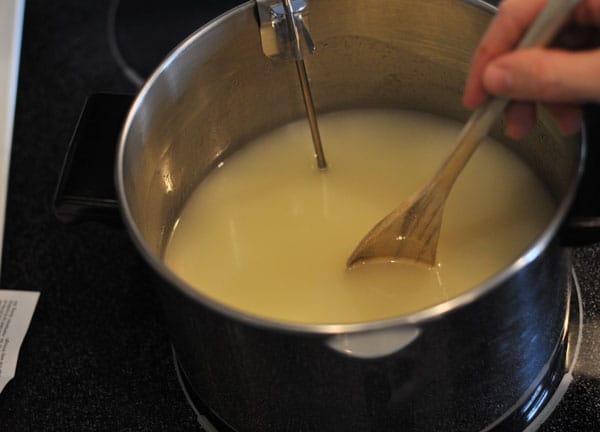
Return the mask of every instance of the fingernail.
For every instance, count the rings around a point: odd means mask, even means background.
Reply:
[[[510,90],[512,79],[511,75],[509,71],[499,66],[495,65],[490,65],[486,70],[484,74],[484,84],[487,90],[491,93],[504,95]]]

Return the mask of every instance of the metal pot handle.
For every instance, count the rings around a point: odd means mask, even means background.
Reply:
[[[414,342],[420,335],[422,331],[419,327],[411,325],[395,327],[352,333],[347,333],[330,336],[326,339],[325,344],[331,349],[346,356],[354,358],[367,360],[385,357],[399,352]]]
[[[53,200],[55,216],[63,223],[70,224],[88,221],[98,221],[113,225],[122,225],[114,181],[116,148],[123,123],[133,101],[134,95],[112,94],[97,94],[89,96],[85,103],[69,145],[63,164]]]
[[[93,220],[113,224],[122,224],[114,183],[114,172],[116,149],[122,125],[133,101],[134,95],[112,94],[94,94],[87,99],[70,143],[60,176],[54,199],[55,216],[64,223],[75,223]],[[580,246],[600,242],[600,175],[596,174],[600,171],[600,128],[589,127],[587,131],[589,147],[585,170],[574,205],[559,234],[562,243],[566,246]],[[600,119],[600,105],[587,105],[585,109],[585,121],[589,126]]]

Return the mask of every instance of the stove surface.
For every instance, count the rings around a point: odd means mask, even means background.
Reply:
[[[53,215],[53,196],[65,153],[86,97],[97,92],[135,93],[139,86],[127,75],[124,64],[141,77],[170,48],[166,42],[160,53],[153,52],[145,60],[134,58],[137,31],[129,31],[119,23],[125,16],[117,1],[83,2],[81,0],[26,0],[20,72],[14,126],[3,253],[1,288],[41,291],[37,309],[22,347],[16,375],[0,395],[0,431],[60,430],[63,431],[122,430],[122,431],[174,430],[201,431],[195,412],[188,404],[177,378],[170,342],[160,303],[152,286],[157,282],[123,230],[94,222],[65,227]],[[574,267],[581,287],[584,314],[579,355],[573,369],[573,379],[557,406],[539,429],[545,432],[600,430],[600,244],[573,249]],[[211,9],[195,9],[188,22],[200,25],[213,17]],[[154,6],[168,4],[172,10],[181,1],[148,1],[148,7],[137,16],[142,24]],[[599,121],[591,122],[590,145],[597,145]],[[154,38],[169,32],[168,28],[157,29]],[[0,21],[8,1],[0,1]],[[219,7],[217,0],[207,0],[206,5]],[[115,57],[115,41],[122,58]],[[132,23],[130,30],[143,25]]]

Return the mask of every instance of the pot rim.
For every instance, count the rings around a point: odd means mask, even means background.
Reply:
[[[465,292],[444,302],[410,314],[363,322],[337,324],[333,323],[306,323],[276,320],[245,312],[217,301],[199,291],[183,280],[167,267],[157,254],[153,253],[135,223],[126,199],[123,163],[128,134],[135,117],[158,77],[167,69],[174,59],[181,55],[198,39],[232,15],[242,10],[255,7],[255,0],[249,0],[207,23],[188,37],[172,51],[152,74],[141,89],[130,109],[120,135],[116,163],[116,178],[117,194],[121,204],[120,209],[128,231],[137,249],[163,280],[192,300],[200,303],[215,312],[242,323],[265,329],[282,331],[325,335],[374,331],[394,327],[413,326],[438,319],[451,312],[471,304],[500,286],[540,256],[553,240],[564,220],[575,198],[577,187],[583,173],[587,151],[587,133],[584,126],[580,138],[579,165],[566,190],[565,196],[556,208],[554,216],[541,234],[513,263],[484,281]],[[459,0],[494,14],[498,8],[482,0]]]

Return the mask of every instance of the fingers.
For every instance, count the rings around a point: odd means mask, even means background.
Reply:
[[[524,102],[512,102],[508,107],[505,113],[506,125],[505,133],[509,137],[516,140],[522,139],[528,135],[536,124],[536,107],[534,103]],[[577,133],[581,129],[582,121],[582,110],[578,105],[562,104],[547,104],[546,107],[551,114],[555,119],[560,129],[565,135],[569,135]]]
[[[591,100],[600,101],[600,84],[594,85],[600,75],[600,50],[571,52],[554,49],[534,49],[512,52],[528,27],[539,13],[548,0],[504,0],[476,50],[469,72],[463,97],[463,103],[467,108],[474,109],[481,105],[491,94],[510,98],[517,101],[511,103],[505,113],[507,123],[506,134],[516,140],[526,136],[535,125],[536,117],[535,104],[526,101],[533,100],[544,101],[564,134],[571,134],[580,131],[582,120],[582,111],[577,104]],[[579,6],[574,15],[573,24],[600,26],[600,0],[587,0]]]
[[[550,104],[546,107],[556,120],[562,132],[567,135],[575,134],[580,131],[583,120],[583,112],[580,106],[567,104]]]
[[[600,50],[596,50],[576,52],[535,48],[526,50],[516,51],[499,57],[491,62],[485,69],[483,73],[482,84],[485,92],[517,100],[537,100],[545,102],[554,102],[575,104],[591,100],[600,100],[600,85],[597,80],[600,75]]]
[[[580,24],[585,25],[600,26],[600,2],[593,0],[589,0],[583,2],[579,5],[575,11],[574,18],[576,22]]]
[[[527,136],[536,124],[536,108],[534,103],[523,103],[515,102],[510,104],[505,111],[506,129],[505,134],[512,139],[519,140]]]
[[[479,44],[477,48],[469,71],[463,99],[463,103],[467,108],[474,109],[483,103],[487,97],[487,93],[482,81],[482,77],[488,63],[493,59],[504,53],[513,49],[516,45],[529,25],[535,18],[545,4],[545,0],[504,0],[500,5],[498,12]]]

